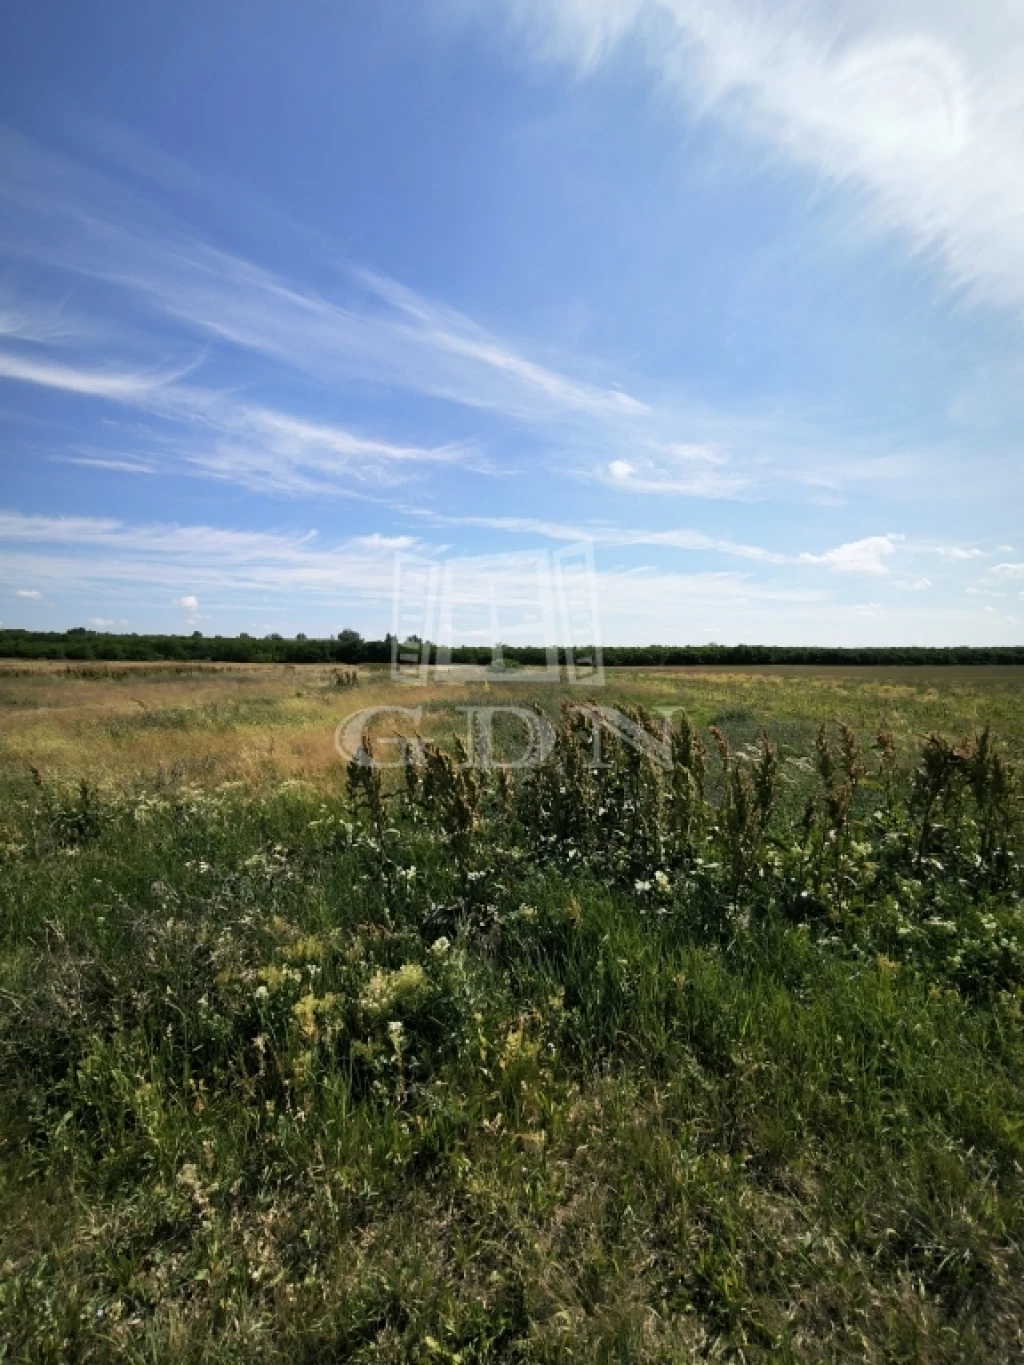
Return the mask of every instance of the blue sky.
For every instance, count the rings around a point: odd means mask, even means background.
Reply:
[[[1024,8],[1001,0],[773,4],[735,0],[375,0],[374,4],[28,2],[9,0],[0,15],[0,615],[4,626],[326,634],[350,625],[376,637],[391,629],[395,555],[447,564],[460,584],[481,584],[525,639],[536,566],[566,546],[591,544],[604,642],[1020,643],[1024,637],[1024,422]],[[489,640],[495,621],[469,606],[453,621],[456,638]]]

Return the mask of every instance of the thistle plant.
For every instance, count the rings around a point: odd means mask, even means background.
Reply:
[[[358,812],[364,812],[378,841],[382,841],[386,822],[386,809],[380,769],[375,762],[373,743],[369,736],[363,736],[359,750],[348,762],[346,770],[348,792],[353,808]]]

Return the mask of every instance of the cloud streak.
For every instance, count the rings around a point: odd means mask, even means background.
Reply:
[[[84,370],[76,367],[45,360],[38,360],[7,351],[0,351],[0,378],[17,381],[78,394],[128,403],[143,403],[185,373],[191,366],[172,372],[156,375]]]
[[[465,516],[451,517],[406,507],[402,510],[411,515],[419,515],[437,526],[474,527],[497,530],[511,534],[536,536],[562,542],[590,541],[597,545],[612,547],[647,546],[690,551],[710,551],[764,563],[791,563],[792,557],[777,553],[762,547],[738,543],[725,538],[714,537],[694,529],[649,530],[611,526],[599,523],[570,524],[524,517]]]

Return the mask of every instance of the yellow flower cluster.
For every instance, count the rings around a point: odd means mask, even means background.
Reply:
[[[314,1039],[318,1036],[320,1024],[325,1016],[331,1015],[337,1002],[337,997],[330,992],[321,998],[309,993],[300,998],[292,1007],[292,1013],[299,1025],[301,1031],[306,1038]]]
[[[414,963],[406,963],[395,971],[380,971],[373,974],[364,990],[360,1000],[361,1010],[372,1015],[389,1014],[397,1008],[414,1003],[426,991],[427,977],[421,965]]]

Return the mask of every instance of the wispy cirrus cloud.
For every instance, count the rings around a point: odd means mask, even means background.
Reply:
[[[127,301],[134,317],[151,319],[152,335],[133,326],[130,367],[105,356],[103,364],[5,348],[0,375],[110,401],[130,402],[183,428],[169,454],[186,472],[238,482],[249,488],[298,496],[353,492],[353,482],[394,484],[429,466],[455,462],[488,474],[507,468],[486,446],[487,422],[520,434],[514,468],[540,461],[547,470],[640,496],[722,498],[777,496],[781,484],[797,494],[824,488],[837,495],[866,482],[908,476],[908,456],[826,443],[799,417],[710,410],[677,393],[646,394],[641,380],[610,375],[607,364],[509,340],[459,311],[372,270],[331,258],[326,248],[312,265],[317,285],[292,280],[238,253],[227,252],[161,212],[140,194],[10,131],[0,130],[0,200],[6,202],[0,245],[12,260],[43,266],[107,299],[113,314]],[[445,403],[442,439],[411,442],[348,428],[338,415],[345,387],[368,385]],[[311,385],[308,411],[288,414],[244,401],[235,383],[215,383],[216,362],[229,357],[233,376],[245,362]],[[193,372],[187,385],[166,368],[168,345]],[[148,346],[153,366],[141,370],[133,357]],[[111,320],[103,335],[112,351],[118,328]],[[139,449],[138,459],[156,459],[157,451]],[[451,439],[453,421],[465,434]]]
[[[86,467],[102,469],[122,473],[154,475],[158,472],[157,465],[134,458],[119,458],[105,455],[66,454],[55,457],[61,462]]]
[[[873,232],[894,230],[910,247],[935,261],[949,285],[977,300],[1024,312],[1024,112],[1019,75],[1024,53],[1024,8],[992,0],[966,7],[951,0],[818,0],[779,4],[763,0],[509,0],[505,3],[540,58],[572,61],[585,74],[601,64],[628,37],[644,55],[661,94],[676,98],[686,118],[710,116],[749,142],[858,195],[857,225]]]
[[[793,558],[759,546],[744,544],[689,528],[662,530],[621,527],[591,522],[578,524],[547,521],[539,518],[487,516],[451,516],[405,507],[404,512],[426,518],[434,526],[476,527],[564,542],[589,541],[596,545],[612,547],[647,546],[697,552],[708,551],[764,563],[787,563]]]
[[[336,297],[289,281],[249,259],[220,249],[154,211],[148,203],[98,173],[86,169],[9,130],[0,130],[0,159],[6,170],[0,193],[8,202],[10,223],[2,239],[8,251],[124,290],[193,331],[264,355],[316,379],[333,383],[345,377],[387,384],[522,420],[539,420],[574,413],[595,417],[637,417],[649,411],[645,403],[616,386],[582,379],[528,355],[449,306],[431,300],[374,271],[355,266],[332,272]],[[45,222],[45,237],[34,229]]]
[[[0,339],[6,342],[23,342],[45,344],[79,342],[96,337],[96,330],[82,319],[72,316],[61,301],[41,305],[37,300],[25,298],[0,280]]]
[[[0,377],[115,402],[177,424],[187,430],[187,439],[154,436],[144,450],[133,456],[70,452],[60,458],[79,465],[131,473],[153,473],[174,466],[268,492],[300,494],[352,493],[351,480],[385,483],[398,481],[398,471],[419,465],[461,463],[485,470],[485,461],[468,444],[427,447],[368,438],[336,424],[310,421],[261,405],[243,403],[215,390],[175,382],[194,368],[192,363],[176,371],[155,375],[113,371],[96,372],[46,360],[40,362],[0,351]]]
[[[300,556],[317,537],[315,530],[289,534],[243,530],[197,525],[183,526],[159,523],[131,524],[110,517],[29,515],[13,511],[0,511],[0,544],[33,544],[53,547],[74,546],[84,551],[101,549],[152,556],[194,555],[225,562],[241,564],[269,559],[279,561]]]
[[[123,402],[140,402],[146,400],[189,371],[191,365],[164,374],[131,373],[112,371],[92,371],[47,359],[42,360],[8,351],[0,351],[0,378],[8,379],[83,395]]]

